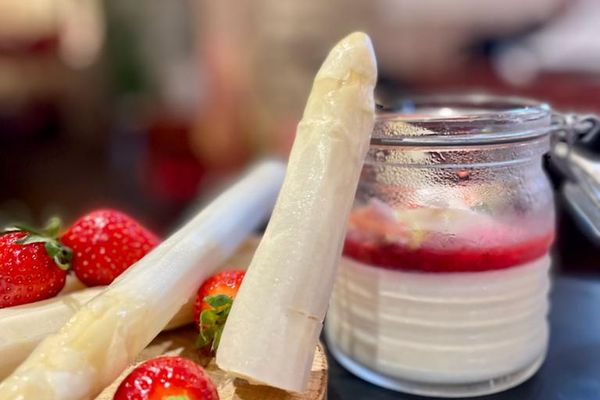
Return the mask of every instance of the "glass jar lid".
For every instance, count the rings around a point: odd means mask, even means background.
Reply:
[[[549,105],[535,100],[519,97],[478,94],[460,94],[458,95],[431,95],[397,99],[389,105],[378,105],[378,111],[372,138],[372,144],[383,145],[421,146],[428,145],[481,145],[531,140],[549,134],[552,112]]]

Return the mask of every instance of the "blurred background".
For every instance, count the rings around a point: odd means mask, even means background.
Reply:
[[[0,224],[18,220],[40,223],[53,213],[69,221],[94,206],[110,206],[126,210],[163,235],[173,228],[189,208],[208,197],[255,158],[273,154],[286,157],[314,75],[328,50],[345,34],[358,29],[368,32],[374,41],[380,67],[379,97],[388,97],[404,93],[473,90],[524,95],[550,102],[558,111],[600,112],[600,2],[593,0],[453,0],[374,0],[363,2],[304,0],[263,0],[228,2],[201,0],[0,0]],[[599,248],[587,237],[558,197],[560,234],[556,249],[560,267],[574,273],[600,276]]]

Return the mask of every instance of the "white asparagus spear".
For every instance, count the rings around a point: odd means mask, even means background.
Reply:
[[[65,285],[58,295],[60,296],[63,295],[75,292],[86,288],[86,285],[85,285],[76,277],[74,273],[71,273],[67,275]]]
[[[203,281],[241,242],[267,215],[272,208],[283,177],[284,169],[281,163],[269,162],[261,165],[214,201],[186,225],[123,274],[105,290],[76,313],[58,333],[47,337],[15,371],[0,386],[0,400],[75,400],[90,399],[116,378],[145,346],[154,338]]]
[[[254,383],[261,383],[296,392],[305,390],[311,363],[331,292],[345,232],[346,222],[368,146],[374,119],[374,105],[373,92],[376,79],[376,64],[369,36],[354,32],[333,48],[316,76],[292,150],[283,186],[267,229],[257,250],[229,315],[217,353],[217,366],[233,375],[245,378]]]
[[[46,300],[28,304],[0,309],[0,372],[0,381],[9,375],[31,352],[39,342],[49,335],[56,332],[87,302],[105,289],[104,287],[94,287],[74,291]],[[237,268],[246,269],[256,248],[259,239],[252,237],[246,241],[236,252],[221,265],[218,269]],[[162,330],[170,330],[190,323],[193,319],[193,304],[195,297],[195,292],[190,299],[175,315]]]
[[[0,309],[0,360],[0,380],[6,377],[18,366],[45,337],[58,331],[84,304],[103,291],[105,287],[95,287],[76,291],[64,295],[30,304]],[[193,303],[189,302],[183,305],[163,330],[173,329],[189,323],[193,320]]]

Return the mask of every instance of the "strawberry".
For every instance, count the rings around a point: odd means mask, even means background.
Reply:
[[[202,367],[188,359],[176,356],[162,356],[144,362],[134,369],[120,384],[113,398],[115,400],[218,400],[219,398],[215,385]]]
[[[65,284],[67,270],[72,256],[71,250],[60,243],[57,238],[60,227],[60,221],[56,218],[52,218],[44,230],[39,230],[21,225],[15,225],[4,230],[0,235],[0,308],[8,307],[37,301],[49,298],[58,294]]]
[[[118,211],[107,209],[100,209],[89,213],[77,220],[61,237],[61,241],[73,250],[72,268],[79,279],[88,286],[107,285],[129,267],[144,256],[160,242],[157,237],[132,218]]]
[[[203,350],[208,350],[208,354],[213,354],[217,349],[223,328],[232,304],[241,284],[245,274],[245,270],[227,270],[218,273],[207,279],[200,287],[198,291],[194,308],[194,319],[200,333],[197,342],[197,346]]]

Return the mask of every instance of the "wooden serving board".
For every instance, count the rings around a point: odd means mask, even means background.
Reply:
[[[312,366],[308,391],[303,394],[294,394],[270,387],[258,385],[251,385],[244,380],[227,377],[224,372],[218,369],[213,359],[206,364],[207,360],[199,357],[195,349],[196,331],[192,325],[175,330],[161,333],[138,357],[135,364],[129,368],[97,397],[96,400],[111,400],[119,384],[136,365],[148,359],[163,355],[180,355],[193,360],[204,366],[218,389],[220,400],[326,400],[327,372],[328,367],[326,358],[322,344],[318,344]],[[268,356],[265,356],[265,362],[268,362]]]

